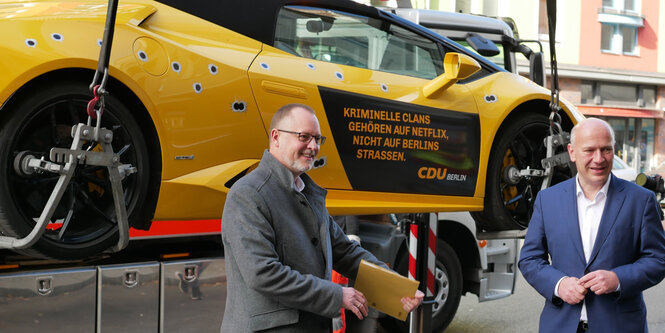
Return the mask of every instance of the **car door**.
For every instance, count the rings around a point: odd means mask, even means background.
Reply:
[[[443,91],[427,97],[422,92],[424,86],[443,73],[443,59],[446,51],[442,44],[398,22],[379,17],[369,17],[339,10],[300,6],[284,6],[278,15],[273,46],[265,45],[249,69],[250,81],[266,130],[275,111],[286,103],[304,103],[314,108],[321,125],[322,134],[329,138],[321,148],[317,168],[310,173],[320,185],[330,189],[382,192],[473,196],[478,175],[479,137],[480,127],[477,107],[465,84],[455,84]]]

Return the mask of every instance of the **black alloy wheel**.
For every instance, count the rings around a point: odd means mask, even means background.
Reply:
[[[22,96],[3,109],[0,125],[0,175],[0,230],[3,234],[22,238],[32,230],[56,184],[59,174],[49,172],[26,174],[15,168],[16,160],[27,154],[49,161],[49,152],[52,147],[70,148],[72,142],[71,131],[74,124],[87,122],[86,106],[91,96],[86,82],[64,81],[41,86]],[[111,186],[106,167],[79,164],[44,234],[34,246],[20,252],[39,257],[62,259],[77,259],[89,257],[107,249],[116,243],[118,230]],[[106,97],[106,103],[101,126],[112,130],[114,135],[112,143],[114,152],[120,154],[120,162],[136,167],[138,172],[125,177],[122,182],[127,210],[130,222],[145,215],[140,209],[149,192],[149,173],[150,168],[147,147],[141,130],[129,109],[117,98],[112,95]],[[101,150],[101,146],[87,141],[82,149]]]
[[[527,169],[544,170],[540,161],[546,157],[547,150],[544,141],[549,134],[549,120],[544,114],[526,113],[509,120],[506,127],[498,133],[489,158],[488,164],[484,205],[484,212],[472,213],[480,227],[486,231],[518,230],[527,228],[530,219],[532,214],[536,196],[539,191],[544,180],[544,176],[525,176],[515,177],[514,172]],[[557,166],[554,170],[551,186],[572,176],[571,171],[567,166]],[[554,154],[565,152],[564,148],[559,148]]]

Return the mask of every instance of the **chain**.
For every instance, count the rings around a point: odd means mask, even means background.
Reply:
[[[87,105],[88,121],[89,126],[92,118],[97,120],[97,128],[100,128],[101,118],[105,105],[106,85],[108,78],[108,68],[113,38],[118,4],[118,0],[110,0],[108,4],[106,23],[100,51],[97,69],[94,75],[93,80],[89,87],[93,97]]]

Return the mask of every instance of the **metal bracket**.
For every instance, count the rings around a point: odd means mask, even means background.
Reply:
[[[542,177],[545,175],[545,171],[540,169],[530,169],[527,165],[527,169],[518,169],[516,166],[512,165],[504,169],[503,179],[506,182],[513,185],[518,184],[521,179],[525,177]]]
[[[519,169],[515,166],[510,166],[505,169],[502,176],[504,181],[510,184],[517,184],[522,178],[529,177],[544,177],[541,187],[541,190],[550,186],[556,166],[566,165],[574,170],[574,166],[567,151],[555,155],[554,152],[561,146],[564,150],[570,141],[570,134],[562,131],[558,125],[559,131],[556,133],[552,132],[549,136],[545,138],[543,143],[547,150],[546,157],[541,160],[542,169],[531,169],[528,167],[525,169]]]
[[[37,158],[31,155],[23,155],[26,160],[15,163],[15,168],[26,174],[46,172],[56,173],[60,176],[37,222],[30,233],[23,238],[0,236],[0,248],[15,249],[21,249],[30,247],[41,237],[52,217],[75,172],[77,165],[91,165],[107,167],[111,185],[119,234],[118,243],[110,250],[116,253],[127,246],[129,238],[128,234],[129,228],[121,180],[129,174],[136,172],[136,168],[130,165],[120,163],[120,157],[114,153],[111,143],[113,138],[113,131],[104,128],[94,127],[80,123],[72,127],[73,142],[70,149],[60,148],[52,148],[49,156],[52,162]],[[82,149],[84,142],[99,142],[102,151],[87,151]]]
[[[547,169],[562,165],[565,165],[571,162],[569,153],[568,152],[565,152],[554,155],[554,156],[542,159],[541,162],[542,166]]]
[[[541,160],[541,164],[545,170],[545,178],[541,186],[541,190],[550,187],[554,172],[554,167],[562,165],[567,165],[573,169],[575,164],[571,163],[570,157],[567,151],[555,155],[554,153],[557,147],[561,147],[565,150],[570,140],[570,134],[562,131],[559,126],[559,132],[556,134],[551,131],[551,134],[544,140],[544,144],[547,150],[545,158]]]

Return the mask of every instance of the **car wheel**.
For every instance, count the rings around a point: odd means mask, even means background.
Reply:
[[[435,274],[434,272],[435,281],[434,302],[432,306],[432,323],[431,321],[432,332],[441,332],[446,329],[454,317],[459,305],[462,293],[463,279],[461,265],[455,252],[445,241],[437,240],[437,252]],[[409,331],[410,317],[405,321],[401,321],[391,317],[385,317],[380,319],[380,323],[385,330],[392,333],[404,333]],[[396,263],[395,270],[406,277],[408,270],[408,253],[401,256]]]
[[[48,160],[50,149],[54,147],[69,148],[72,142],[71,131],[73,125],[87,122],[86,106],[91,97],[87,84],[82,82],[64,81],[40,86],[20,96],[3,109],[0,125],[0,215],[0,231],[6,235],[22,238],[32,230],[54,188],[59,175],[48,172],[27,174],[15,168],[16,160],[27,154]],[[45,232],[33,247],[19,252],[41,257],[63,259],[85,258],[105,250],[117,242],[118,234],[112,191],[106,168],[79,164]],[[133,165],[139,171],[124,178],[122,182],[130,225],[137,219],[145,218],[145,212],[139,212],[142,201],[148,197],[150,163],[146,144],[141,130],[129,109],[117,98],[111,95],[106,97],[106,103],[101,126],[112,130],[114,134],[112,145],[115,153],[120,153],[120,162]],[[99,145],[85,144],[84,149],[99,150]]]
[[[497,134],[488,162],[484,211],[472,214],[481,228],[487,231],[494,231],[524,229],[528,226],[536,196],[541,187],[544,177],[540,176],[526,176],[510,179],[510,171],[517,171],[527,169],[534,169],[543,170],[541,160],[546,157],[547,151],[543,141],[549,134],[549,120],[545,115],[539,114],[527,113],[510,120],[507,126]],[[560,166],[555,168],[551,185],[571,177],[569,168]],[[560,148],[555,154],[563,152],[564,148]]]

